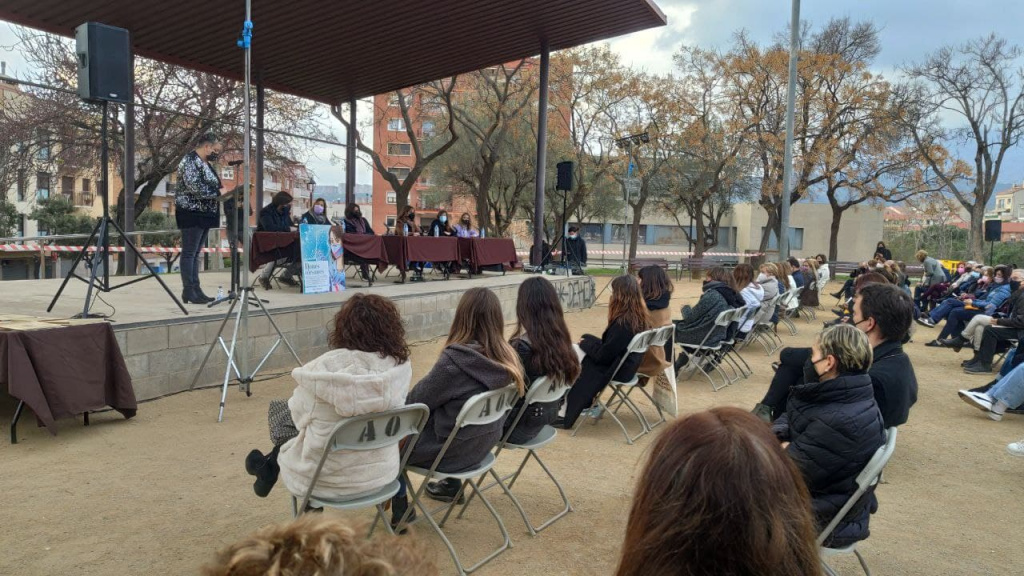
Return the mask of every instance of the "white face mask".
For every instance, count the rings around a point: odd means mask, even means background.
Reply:
[[[767,275],[762,272],[757,278],[757,282],[760,283],[765,283],[768,279]]]

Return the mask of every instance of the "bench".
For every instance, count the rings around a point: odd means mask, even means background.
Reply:
[[[631,258],[629,261],[629,272],[634,273],[643,268],[650,266],[656,266],[664,270],[668,271],[668,262],[666,259],[654,258]]]

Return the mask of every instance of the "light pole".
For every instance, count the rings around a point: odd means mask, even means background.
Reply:
[[[628,165],[626,178],[624,184],[624,209],[623,240],[622,273],[628,272],[627,259],[627,240],[629,197],[636,192],[633,191],[637,184],[633,177],[633,146],[639,146],[642,144],[649,143],[650,139],[648,131],[623,137],[616,140],[616,146],[627,149]]]
[[[309,208],[311,211],[314,203],[314,198],[316,182],[312,175],[310,175],[307,185],[310,195]]]

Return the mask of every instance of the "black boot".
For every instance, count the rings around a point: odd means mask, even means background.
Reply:
[[[961,335],[957,335],[956,337],[948,341],[948,346],[952,348],[954,352],[959,353],[965,345],[970,342]]]
[[[194,293],[199,303],[207,304],[214,301],[215,298],[210,297],[203,293],[200,287],[196,286]]]
[[[278,478],[280,470],[277,460],[279,447],[275,447],[270,453],[265,456],[258,450],[252,450],[247,456],[245,462],[246,471],[250,474],[256,477],[253,487],[255,494],[260,497],[265,497],[270,493]]]
[[[426,490],[427,495],[431,498],[438,501],[451,503],[458,496],[458,504],[463,504],[465,500],[464,492],[462,494],[462,482],[456,479],[449,478],[436,482],[432,482],[428,483]]]
[[[183,290],[182,294],[181,299],[183,303],[194,304],[205,304],[206,302],[198,295],[195,287],[191,286],[186,286]]]
[[[409,502],[406,495],[392,497],[391,506],[392,511],[390,523],[393,530],[400,534],[405,534],[407,530],[405,527],[398,531],[398,524],[409,508]],[[406,525],[413,522],[416,518],[416,511],[412,510],[406,519]]]

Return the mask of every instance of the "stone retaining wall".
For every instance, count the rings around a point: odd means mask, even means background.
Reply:
[[[120,326],[115,325],[115,334],[132,377],[137,398],[142,401],[188,389],[223,320],[223,316],[196,319],[179,319]],[[420,342],[447,335],[458,302],[466,288],[466,283],[452,282],[436,292],[392,297],[406,322],[408,342]],[[337,302],[271,311],[274,321],[303,361],[309,361],[327,350],[328,325],[338,309]],[[583,276],[570,278],[549,277],[559,291],[564,309],[569,310],[589,309],[596,297],[592,278]],[[264,314],[250,308],[248,349],[251,366],[256,365],[278,337]],[[525,275],[509,275],[507,284],[490,287],[501,301],[507,323],[514,322],[517,290]],[[223,381],[226,365],[224,352],[218,348],[214,350],[197,383],[197,387],[216,385]],[[261,375],[290,371],[296,364],[282,342],[260,370]],[[223,330],[227,341],[233,332],[234,315]]]

